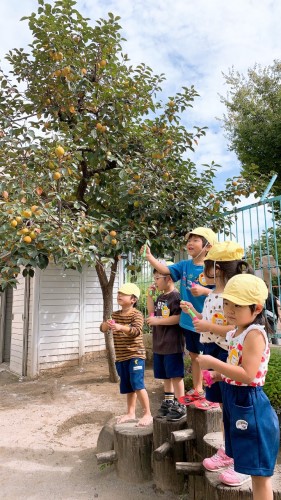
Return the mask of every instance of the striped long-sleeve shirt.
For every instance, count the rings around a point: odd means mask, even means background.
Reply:
[[[112,313],[112,318],[117,323],[123,325],[130,326],[130,333],[125,333],[121,331],[114,332],[113,338],[114,342],[116,361],[123,361],[137,357],[143,359],[147,358],[143,339],[143,327],[144,319],[142,313],[134,307],[130,312],[124,315],[121,310]]]

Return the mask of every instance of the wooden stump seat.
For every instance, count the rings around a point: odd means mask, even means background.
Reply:
[[[179,422],[172,422],[157,417],[153,419],[153,447],[154,449],[152,457],[153,477],[156,487],[163,491],[171,491],[177,494],[181,493],[183,491],[184,483],[184,477],[177,474],[175,463],[186,459],[186,455],[185,440],[179,440],[176,442],[174,435],[178,432],[186,432],[187,423],[185,419],[184,419]]]
[[[152,468],[151,464],[152,444],[152,424],[146,427],[136,427],[137,421],[132,421],[124,423],[116,424],[113,427],[113,435],[114,449],[106,452],[96,454],[97,464],[112,464],[114,463],[118,477],[132,483],[140,483],[152,480]],[[106,429],[103,433],[106,434]]]

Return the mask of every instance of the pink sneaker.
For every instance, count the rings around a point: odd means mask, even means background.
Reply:
[[[233,459],[227,456],[224,450],[221,446],[217,452],[216,454],[211,457],[207,458],[204,459],[202,463],[205,468],[210,471],[217,471],[222,469],[228,467],[233,464]]]
[[[219,475],[219,480],[223,483],[229,486],[239,486],[251,479],[251,476],[249,475],[239,473],[234,470],[234,466],[232,464],[231,466]]]

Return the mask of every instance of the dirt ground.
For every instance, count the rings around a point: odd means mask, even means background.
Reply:
[[[118,479],[113,466],[108,466],[103,469],[96,464],[95,450],[99,433],[104,424],[114,416],[122,414],[126,408],[125,397],[119,394],[119,386],[109,382],[107,364],[106,360],[101,358],[83,366],[83,368],[76,367],[59,374],[45,375],[36,380],[21,380],[6,370],[4,365],[0,365],[0,388],[1,392],[0,405],[1,416],[0,421],[0,495],[3,500],[19,500],[23,499],[42,500],[50,499],[61,500],[80,499],[120,500],[171,499],[176,498],[170,493],[158,492],[152,482],[134,485]],[[151,368],[146,369],[146,384],[153,413],[157,409],[162,398],[163,390],[161,382],[154,379]]]

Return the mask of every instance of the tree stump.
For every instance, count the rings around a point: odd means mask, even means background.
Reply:
[[[188,407],[187,414],[187,426],[195,431],[196,439],[196,461],[200,460],[201,462],[205,457],[207,452],[205,443],[203,439],[206,434],[208,433],[221,431],[222,425],[222,412],[220,408],[216,408],[205,411],[194,408]]]
[[[112,418],[103,426],[99,434],[97,442],[97,453],[100,453],[107,452],[114,449],[114,433],[113,428],[115,424],[115,418]]]
[[[175,466],[176,461],[182,461],[186,459],[186,450],[184,441],[172,443],[171,437],[171,433],[188,427],[185,419],[180,422],[170,422],[165,419],[153,418],[153,445],[154,451],[152,456],[153,478],[157,488],[163,491],[171,491],[177,494],[182,493],[185,479],[183,475],[178,475]]]
[[[152,434],[152,425],[145,427],[136,427],[136,422],[125,422],[127,423],[116,424],[114,427],[114,449],[117,455],[117,461],[115,461],[117,475],[121,478],[129,482],[136,483],[140,483],[152,480],[151,453],[152,455],[152,443],[153,439]]]
[[[206,446],[202,439],[206,433],[218,431],[221,429],[222,413],[220,408],[205,411],[189,407],[187,409],[187,427],[195,432],[193,441],[189,440],[186,444],[186,453],[187,459],[185,464],[183,460],[177,461],[176,468],[179,474],[181,474],[186,477],[185,491],[186,497],[190,500],[206,500],[205,479],[204,471],[200,465],[205,455],[206,451],[205,450]],[[212,500],[216,498],[214,496]]]
[[[224,442],[223,432],[212,432],[207,434],[206,434],[203,439],[205,444],[206,455],[204,456],[209,457],[210,457],[215,454]]]

